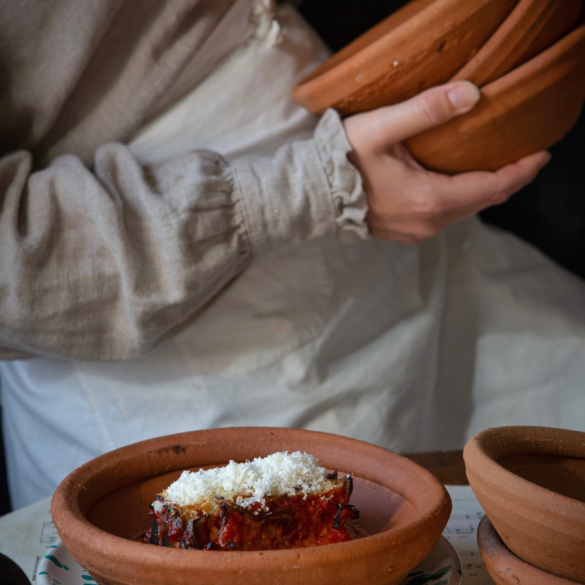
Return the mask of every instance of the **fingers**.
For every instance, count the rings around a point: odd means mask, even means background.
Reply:
[[[432,88],[402,103],[377,109],[369,113],[360,115],[360,123],[365,125],[369,138],[373,145],[382,150],[390,145],[400,142],[410,137],[442,124],[459,115],[471,110],[480,99],[480,90],[474,85],[465,81],[460,81]]]
[[[476,212],[490,206],[503,203],[523,187],[532,181],[540,171],[551,159],[551,155],[545,151],[541,151],[526,157],[515,163],[504,167],[493,173],[479,171],[460,174],[451,177],[432,173],[432,183],[441,197],[446,210],[453,209],[467,209],[471,212]]]
[[[430,89],[403,103],[352,116],[343,121],[352,150],[347,156],[362,176],[369,207],[367,222],[372,236],[409,244],[419,242],[432,236],[452,222],[490,206],[504,202],[514,193],[533,180],[550,159],[548,152],[538,152],[495,172],[479,171],[450,176],[432,172],[425,169],[414,159],[402,143],[405,139],[443,123],[472,109],[481,97],[479,89],[469,82],[460,81]]]
[[[369,199],[370,208],[366,219],[372,236],[408,244],[415,244],[433,236],[450,224],[492,205],[502,203],[522,187],[533,180],[551,158],[549,153],[541,151],[505,167],[494,173],[481,171],[461,174],[452,177],[410,167],[403,161],[393,174],[397,180],[392,191],[385,191],[385,195]]]
[[[541,151],[528,156],[513,164],[504,167],[495,173],[496,177],[503,187],[510,195],[516,192],[526,185],[534,180],[538,174],[548,163],[551,159],[550,153],[546,151]]]

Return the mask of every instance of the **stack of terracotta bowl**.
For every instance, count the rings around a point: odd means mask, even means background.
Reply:
[[[536,151],[548,148],[563,137],[577,120],[585,98],[585,29],[582,0],[414,0],[357,39],[300,82],[293,90],[294,99],[313,113],[321,113],[331,106],[344,116],[400,102],[430,87],[453,80],[470,80],[482,89],[482,100],[472,111],[440,127],[410,139],[407,144],[414,156],[428,168],[447,173],[454,173],[477,169],[494,170]]]
[[[464,455],[467,476],[472,489],[486,512],[478,532],[478,544],[487,569],[495,582],[513,585],[571,585],[585,582],[585,433],[574,431],[527,426],[523,427],[504,427],[489,429],[478,434],[465,446]]]

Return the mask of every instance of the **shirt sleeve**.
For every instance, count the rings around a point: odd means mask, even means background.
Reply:
[[[284,145],[269,158],[229,165],[219,154],[200,150],[141,168],[125,145],[115,143],[102,146],[95,154],[92,171],[73,155],[58,156],[47,168],[33,173],[31,153],[19,151],[0,159],[0,359],[14,359],[29,356],[51,356],[90,360],[123,360],[145,353],[195,320],[199,311],[247,267],[253,257],[284,243],[324,239],[348,241],[367,237],[365,200],[360,175],[345,156],[351,149],[337,114],[330,110],[320,121],[313,139]]]

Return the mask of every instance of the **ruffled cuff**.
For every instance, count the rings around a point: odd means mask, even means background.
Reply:
[[[237,161],[231,164],[238,198],[241,203],[253,254],[259,254],[281,244],[322,239],[352,241],[369,237],[365,220],[367,205],[360,174],[346,157],[351,148],[338,114],[329,109],[318,124],[313,139],[284,145],[271,156],[253,161]]]
[[[365,220],[367,209],[367,200],[363,189],[362,178],[357,169],[348,161],[347,154],[352,150],[339,115],[334,109],[327,109],[316,129],[314,138],[321,163],[327,177],[335,209],[335,220],[340,241],[353,241],[368,238],[368,230]]]

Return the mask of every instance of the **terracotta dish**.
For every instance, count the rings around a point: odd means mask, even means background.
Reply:
[[[425,89],[447,81],[461,69],[490,37],[512,10],[519,0],[414,0],[353,42],[300,82],[293,90],[293,98],[311,112],[320,113],[331,106],[344,115],[366,111],[405,100]]]
[[[72,556],[101,585],[157,584],[162,585],[269,585],[353,585],[366,582],[370,585],[391,585],[399,583],[411,569],[433,550],[449,517],[452,504],[443,486],[427,471],[403,457],[374,445],[334,435],[300,430],[269,428],[236,428],[193,432],[149,440],[116,450],[97,458],[78,468],[61,483],[53,496],[51,510],[58,533]],[[298,450],[313,454],[322,465],[341,474],[353,473],[354,479],[353,503],[361,512],[360,524],[356,529],[363,537],[347,542],[303,549],[245,552],[220,552],[159,547],[136,541],[140,534],[149,527],[148,505],[155,495],[179,477],[181,470],[221,466],[231,460],[239,462],[277,452]]]
[[[551,47],[518,68],[482,88],[482,97],[478,105],[468,113],[458,117],[443,125],[410,139],[406,143],[413,155],[427,168],[446,173],[456,173],[480,169],[493,171],[541,149],[547,149],[563,137],[578,119],[585,97],[585,25],[581,25]]]
[[[544,571],[580,583],[585,583],[585,433],[574,431],[536,427],[500,427],[486,430],[473,437],[464,448],[464,457],[467,476],[474,492],[506,546],[519,558]]]
[[[491,523],[488,517],[484,516],[478,528],[478,540],[479,550],[487,570],[496,584],[513,585],[578,585],[574,582],[545,572],[523,561],[508,550]]]
[[[488,41],[484,44],[476,55],[454,76],[452,80],[468,80],[481,87],[493,81],[529,60],[548,48],[572,30],[578,24],[583,8],[583,0],[520,0],[514,9]]]

